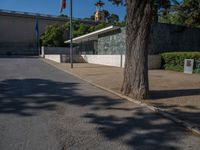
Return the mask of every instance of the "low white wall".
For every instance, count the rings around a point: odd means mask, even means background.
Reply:
[[[75,55],[73,56],[74,60],[72,61],[77,62],[81,62],[81,63],[85,62],[93,64],[107,65],[108,66],[124,67],[125,61],[125,55],[84,55],[78,56],[80,55]],[[148,58],[148,68],[151,69],[160,69],[161,65],[161,56],[159,55],[149,55]],[[68,55],[58,54],[44,54],[44,58],[47,59],[60,63],[65,62],[69,62],[69,57]]]
[[[112,66],[121,67],[122,63],[121,64],[122,60],[120,59],[122,59],[121,55],[81,55],[86,62],[93,64],[98,64]]]
[[[125,55],[82,55],[83,59],[87,62],[92,64],[96,64],[112,66],[120,67],[124,67],[125,61]],[[159,55],[149,55],[148,58],[148,68],[151,69],[160,69],[161,65],[161,56]]]
[[[60,63],[69,63],[70,61],[70,56],[65,54],[46,54],[45,53],[44,58],[47,59]],[[85,63],[85,61],[82,56],[78,55],[73,55],[73,62],[76,63]]]
[[[50,55],[44,55],[44,58],[47,59],[60,63],[61,63],[61,56],[58,54],[54,54]]]
[[[48,47],[42,46],[41,49],[41,54],[40,56],[46,59],[48,59],[59,63],[66,62],[67,62],[67,56],[69,55],[70,49],[66,47]]]

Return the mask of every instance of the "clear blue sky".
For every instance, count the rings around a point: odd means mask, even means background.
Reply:
[[[18,11],[22,11],[29,12],[46,14],[55,15],[59,15],[60,1],[61,0],[0,0],[0,9],[13,10]],[[73,0],[74,6],[74,11],[73,9],[74,17],[79,18],[90,17],[96,9],[94,5],[94,3],[98,0]],[[104,9],[108,10],[110,13],[114,13],[119,15],[120,16],[120,20],[123,20],[124,18],[125,13],[125,9],[123,6],[119,6],[119,7],[113,5],[107,0],[101,0],[103,1],[107,4],[104,7]],[[67,0],[67,7],[66,14],[69,15],[69,0]]]

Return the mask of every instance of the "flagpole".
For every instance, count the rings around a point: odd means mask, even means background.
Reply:
[[[73,13],[72,15],[73,11],[72,9],[73,7],[72,0],[70,0],[70,58],[71,68],[73,68],[73,32],[72,25],[72,21],[73,17],[72,19]]]

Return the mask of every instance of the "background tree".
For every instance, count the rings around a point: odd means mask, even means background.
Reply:
[[[168,13],[168,9],[169,9],[171,5],[171,1],[169,0],[154,0],[153,9],[153,20],[154,22],[158,22],[159,19],[158,19],[160,15],[161,12]]]
[[[102,10],[105,16],[106,21],[108,21],[108,19],[110,15],[109,11],[105,10]]]
[[[82,23],[84,22],[78,21],[73,21],[73,37],[81,36],[82,35],[98,30],[106,27],[110,25],[111,24],[109,24],[105,22],[100,23],[94,26],[89,25]],[[65,25],[65,27],[64,27],[66,31],[69,31],[70,25],[68,21]],[[119,23],[120,25],[122,24],[120,23]]]
[[[63,35],[64,31],[63,27],[60,26],[56,24],[54,25],[50,25],[45,28],[45,32],[44,33],[41,37],[43,47],[44,46],[62,46],[64,43]]]
[[[163,23],[175,24],[182,25],[186,25],[192,27],[200,27],[200,1],[198,0],[184,0],[179,2],[175,0],[173,0],[172,7],[171,5],[170,10],[168,14],[166,14],[162,13],[159,20]]]
[[[74,37],[75,37],[88,33],[89,31],[90,26],[83,24],[85,23],[80,23],[78,27],[74,30]]]
[[[95,15],[94,14],[90,16],[90,19],[94,21],[95,19]]]
[[[153,13],[153,21],[155,22],[159,22],[159,19],[160,17],[167,18],[169,14],[172,10],[173,6],[178,5],[179,5],[179,1],[181,0],[154,0]]]
[[[119,22],[119,16],[116,14],[112,14],[107,18],[109,23],[114,23]]]
[[[175,9],[180,15],[179,15],[182,19],[186,25],[196,27],[200,27],[200,0],[183,0],[183,2],[176,6]]]

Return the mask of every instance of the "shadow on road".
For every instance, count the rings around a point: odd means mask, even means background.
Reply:
[[[90,124],[93,124],[97,126],[96,130],[102,135],[106,138],[111,141],[123,138],[122,142],[127,145],[135,149],[142,150],[146,149],[151,150],[163,149],[168,150],[175,150],[179,147],[169,143],[180,140],[177,137],[181,138],[183,132],[179,129],[170,121],[166,120],[152,112],[144,110],[143,108],[138,107],[134,108],[131,107],[125,108],[121,105],[128,102],[118,99],[112,99],[106,96],[87,96],[87,94],[81,94],[82,90],[79,86],[85,86],[78,83],[70,83],[57,82],[49,80],[35,79],[25,79],[19,80],[5,80],[0,83],[0,115],[5,114],[15,114],[21,117],[30,117],[38,114],[38,110],[43,111],[50,111],[55,110],[58,104],[61,103],[64,105],[71,105],[76,106],[82,108],[88,109],[90,113],[85,112],[84,114],[80,114],[80,119],[83,118],[88,119]],[[107,115],[102,115],[98,110],[108,111]],[[111,114],[108,112],[112,112]]]

